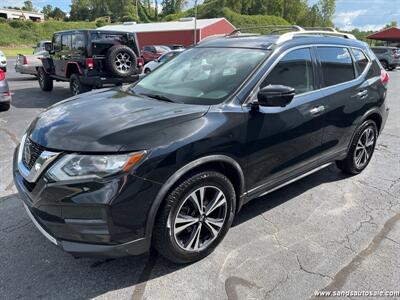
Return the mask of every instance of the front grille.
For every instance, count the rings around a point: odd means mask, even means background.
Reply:
[[[27,137],[24,147],[23,151],[22,160],[25,166],[30,170],[38,158],[42,153],[45,149],[28,138]]]

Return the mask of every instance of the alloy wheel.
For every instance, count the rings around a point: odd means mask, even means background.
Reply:
[[[131,67],[131,56],[125,53],[120,53],[116,55],[115,59],[115,63],[117,70],[123,73],[128,73]]]
[[[217,238],[223,227],[227,214],[228,209],[226,196],[220,189],[214,186],[203,186],[192,192],[182,203],[173,221],[173,234],[176,242],[180,248],[186,251],[200,251],[204,249]]]
[[[354,162],[357,168],[360,169],[364,167],[368,162],[372,154],[374,149],[375,139],[375,135],[374,131],[371,127],[367,127],[362,133],[360,136],[355,149],[354,154]]]

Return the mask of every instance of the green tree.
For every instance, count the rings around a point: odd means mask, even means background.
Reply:
[[[318,7],[320,12],[321,20],[319,26],[333,27],[333,18],[335,11],[336,5],[335,0],[319,0],[318,5]]]
[[[49,18],[52,11],[53,11],[53,7],[51,5],[47,5],[43,7],[41,12],[44,14],[45,19],[48,19]]]
[[[33,5],[31,0],[26,0],[28,1],[24,1],[24,6],[22,8],[23,10],[30,11],[34,11]]]
[[[52,11],[49,16],[54,19],[57,20],[58,20],[62,21],[66,19],[66,13],[59,8],[57,7],[55,7]]]
[[[70,20],[73,21],[83,21],[92,19],[92,17],[90,7],[90,1],[88,0],[72,0],[71,5],[70,16]]]

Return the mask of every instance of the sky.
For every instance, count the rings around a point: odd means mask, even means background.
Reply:
[[[335,26],[341,29],[348,30],[358,28],[361,30],[378,30],[380,29],[392,21],[396,21],[400,26],[400,0],[336,0],[336,11],[334,19]],[[69,12],[70,8],[69,6],[71,2],[70,0],[33,0],[33,5],[39,9],[48,4],[59,7],[64,11]],[[25,0],[1,0],[1,6],[22,6],[24,1]],[[317,0],[309,0],[310,5],[319,1]],[[189,0],[189,3],[193,3],[193,0]]]

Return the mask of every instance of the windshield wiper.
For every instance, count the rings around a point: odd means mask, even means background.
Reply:
[[[175,103],[173,102],[176,102],[171,99],[163,95],[157,94],[145,93],[141,93],[138,95],[141,95],[151,98],[158,100],[170,102]]]

